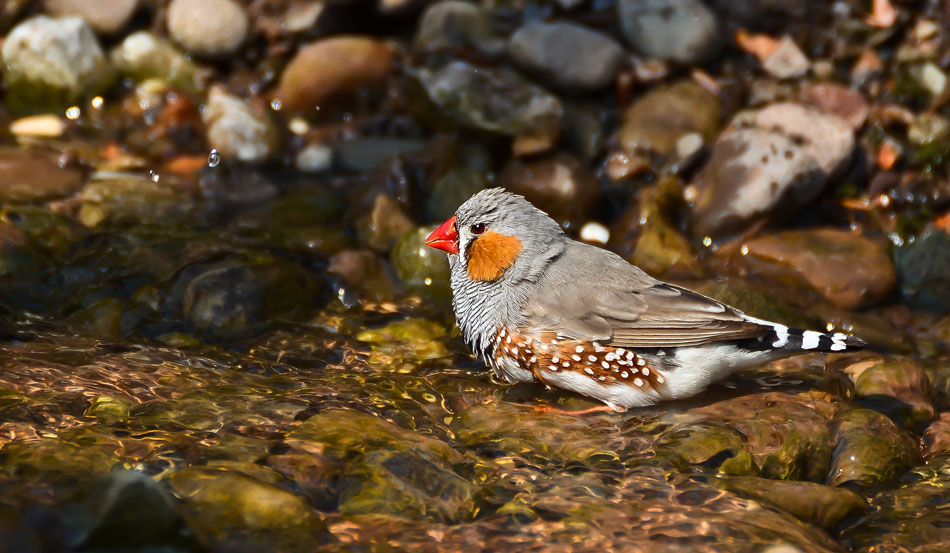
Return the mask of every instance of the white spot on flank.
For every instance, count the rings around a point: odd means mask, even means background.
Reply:
[[[597,357],[594,355],[589,355],[588,357],[589,361],[593,362],[597,361]]]
[[[577,345],[575,349],[576,353],[581,353],[584,351],[584,347],[580,345]]]
[[[566,361],[565,361],[563,362],[562,363],[562,367],[567,368],[570,366],[570,363]]]
[[[624,371],[625,372],[622,372],[620,376],[623,378],[627,378],[629,376],[628,372]]]
[[[630,361],[634,359],[635,355],[631,352],[627,352],[626,357],[627,360]]]
[[[634,381],[635,385],[642,388],[643,382],[640,378],[636,378]]]
[[[607,353],[605,356],[605,360],[609,362],[610,361],[614,361],[616,358],[615,354],[613,353]]]
[[[602,367],[606,369],[609,368],[610,364],[606,361],[602,361],[601,363]]]
[[[551,362],[556,364],[557,363],[560,361],[559,357],[555,356],[554,356],[551,361]]]
[[[580,356],[575,354],[576,355],[572,355],[572,359],[575,361],[581,361],[581,360]]]
[[[639,358],[637,361],[637,365],[639,366],[643,366],[647,363],[646,362],[643,358]]]
[[[516,347],[512,349],[512,354],[514,355],[518,355],[519,349]]]
[[[657,381],[659,384],[663,384],[665,381],[664,377],[660,376],[657,377]]]
[[[599,379],[597,380],[604,381],[606,380],[606,376],[601,376],[597,378]]]
[[[649,376],[650,372],[650,370],[648,367],[644,367],[642,370],[643,375],[645,376]]]
[[[594,345],[595,352],[603,352],[605,348],[599,344],[595,342]]]
[[[506,346],[505,345],[504,350],[506,353],[510,353],[510,349]]]
[[[559,369],[554,365],[549,365],[548,369],[552,371],[556,371]]]
[[[818,347],[821,335],[820,333],[813,331],[804,331],[802,338],[802,349],[814,349]]]
[[[500,332],[499,336],[503,338],[506,334],[506,332],[504,328],[502,328]]]
[[[508,336],[506,339],[506,343],[511,344],[512,342],[511,336]]]
[[[532,364],[536,363],[537,359],[537,357],[536,356],[532,356],[529,360],[529,363]]]
[[[594,375],[594,371],[590,368],[585,368],[584,370],[587,374],[592,375]]]
[[[617,356],[618,358],[625,354],[626,352],[627,351],[623,348],[618,348],[616,351]]]

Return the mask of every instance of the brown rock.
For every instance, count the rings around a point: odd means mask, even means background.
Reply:
[[[906,429],[916,433],[925,424],[933,419],[935,412],[931,382],[925,372],[917,362],[909,358],[872,356],[874,357],[852,359],[852,362],[842,368],[842,372],[848,375],[854,383],[856,397],[874,409],[887,415]]]
[[[122,29],[129,21],[138,6],[138,0],[45,0],[44,6],[47,12],[57,17],[66,16],[79,16],[98,33],[107,34],[113,34]]]
[[[777,277],[792,275],[804,282],[835,305],[849,309],[880,301],[893,291],[896,281],[895,272],[887,252],[879,243],[847,231],[832,229],[815,229],[813,230],[792,231],[758,237],[744,243],[743,250],[748,252],[741,258],[752,270]]]
[[[12,149],[0,150],[0,201],[11,202],[35,202],[68,196],[78,189],[82,180],[82,175],[79,170],[71,168],[61,168],[58,155],[38,152]]]
[[[580,161],[564,152],[550,157],[531,161],[513,160],[505,168],[499,178],[500,185],[517,194],[521,194],[567,228],[583,223],[599,200],[599,187],[594,177]]]
[[[719,99],[701,86],[691,81],[681,81],[672,85],[656,88],[632,104],[623,115],[623,121],[617,133],[617,140],[623,152],[654,151],[662,155],[668,154],[674,150],[676,143],[683,135],[694,132],[700,133],[707,142],[712,140],[720,126],[721,108]]]
[[[944,412],[926,428],[923,434],[922,441],[924,448],[924,456],[929,459],[940,456],[950,456],[950,412]]]
[[[374,38],[358,36],[337,36],[319,40],[302,47],[283,71],[274,98],[280,100],[283,109],[291,112],[309,110],[334,97],[364,87],[381,84],[393,67],[394,55],[388,45]]]
[[[818,83],[807,87],[801,93],[801,100],[806,103],[824,112],[835,115],[846,122],[852,129],[856,130],[863,126],[869,112],[869,105],[860,91],[833,83]]]

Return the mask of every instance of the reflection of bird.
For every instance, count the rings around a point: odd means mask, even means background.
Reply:
[[[555,221],[521,197],[498,188],[481,191],[461,205],[455,215],[428,236],[426,244],[449,253],[454,312],[466,342],[503,378],[511,382],[538,382],[596,398],[616,411],[694,395],[714,381],[742,368],[809,351],[846,351],[864,343],[841,333],[803,331],[751,317],[708,297],[655,279],[611,252],[569,239]]]

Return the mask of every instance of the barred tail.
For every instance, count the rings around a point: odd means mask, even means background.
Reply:
[[[800,351],[835,352],[853,351],[865,347],[867,343],[862,339],[839,332],[827,333],[793,328],[777,323],[747,317],[747,319],[765,326],[769,327],[770,331],[759,340],[773,348],[788,351]]]

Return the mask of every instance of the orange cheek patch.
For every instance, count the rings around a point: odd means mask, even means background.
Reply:
[[[467,271],[470,279],[476,281],[493,281],[501,277],[504,272],[512,265],[522,249],[522,243],[518,238],[493,231],[487,231],[472,242],[468,250],[468,260]]]

